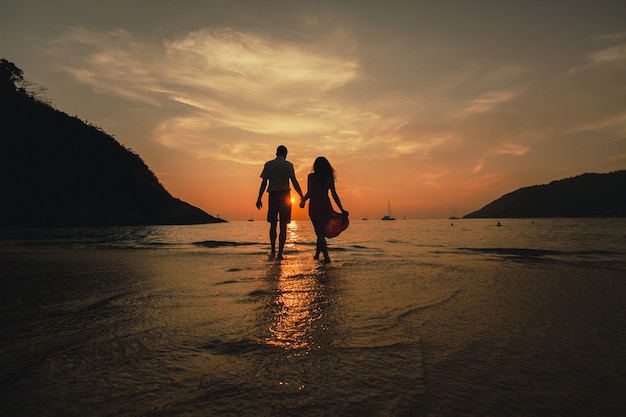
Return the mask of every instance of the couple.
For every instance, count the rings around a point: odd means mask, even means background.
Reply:
[[[275,159],[265,163],[264,168],[260,176],[262,180],[256,205],[259,210],[262,206],[262,197],[267,187],[268,195],[268,211],[267,220],[270,224],[271,257],[276,257],[276,227],[280,218],[280,225],[279,246],[277,258],[282,260],[284,247],[286,240],[286,232],[287,224],[291,222],[291,201],[289,180],[301,198],[300,207],[304,208],[306,201],[310,199],[309,206],[309,215],[314,227],[317,238],[316,251],[314,259],[319,259],[320,253],[324,255],[324,261],[331,262],[325,238],[331,238],[337,236],[348,227],[348,212],[344,210],[335,188],[335,171],[325,157],[319,157],[315,160],[312,173],[308,175],[307,192],[304,196],[295,175],[293,164],[286,160],[287,150],[286,146],[280,145],[277,149]],[[328,194],[329,189],[341,213],[336,213],[333,209]]]

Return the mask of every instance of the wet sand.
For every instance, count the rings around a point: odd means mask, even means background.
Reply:
[[[2,332],[7,343],[2,352],[3,405],[10,415],[401,415],[452,416],[465,415],[621,415],[626,409],[622,394],[626,391],[626,314],[623,307],[626,295],[622,269],[536,260],[440,260],[436,262],[400,257],[379,262],[375,256],[359,257],[336,251],[331,265],[312,261],[313,252],[291,250],[282,262],[268,260],[264,253],[223,248],[215,250],[144,250],[1,247]]]

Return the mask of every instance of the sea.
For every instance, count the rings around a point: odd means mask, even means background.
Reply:
[[[259,220],[200,225],[0,230],[0,415],[9,416],[622,416],[626,415],[626,219],[526,219],[352,220],[349,229],[328,242],[332,262],[314,261],[315,237],[310,222],[300,219],[289,224],[284,260],[269,258],[268,223]]]

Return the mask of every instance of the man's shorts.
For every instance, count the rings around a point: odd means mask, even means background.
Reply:
[[[268,199],[269,200],[268,207],[267,221],[271,223],[278,222],[279,218],[282,223],[291,223],[291,210],[292,206],[291,201],[290,191],[286,191],[284,192],[270,192]]]

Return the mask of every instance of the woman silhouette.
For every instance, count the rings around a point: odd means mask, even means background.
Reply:
[[[301,200],[300,207],[304,208],[306,201],[310,198],[309,207],[309,216],[312,222],[317,236],[316,251],[314,259],[319,259],[320,252],[323,254],[326,262],[330,262],[326,240],[325,238],[332,238],[337,236],[348,227],[349,222],[348,217],[348,212],[343,209],[340,199],[335,188],[335,172],[328,160],[324,157],[317,157],[313,166],[313,172],[308,175],[307,184],[307,192]],[[329,189],[337,206],[341,211],[341,213],[334,212],[328,193]]]

